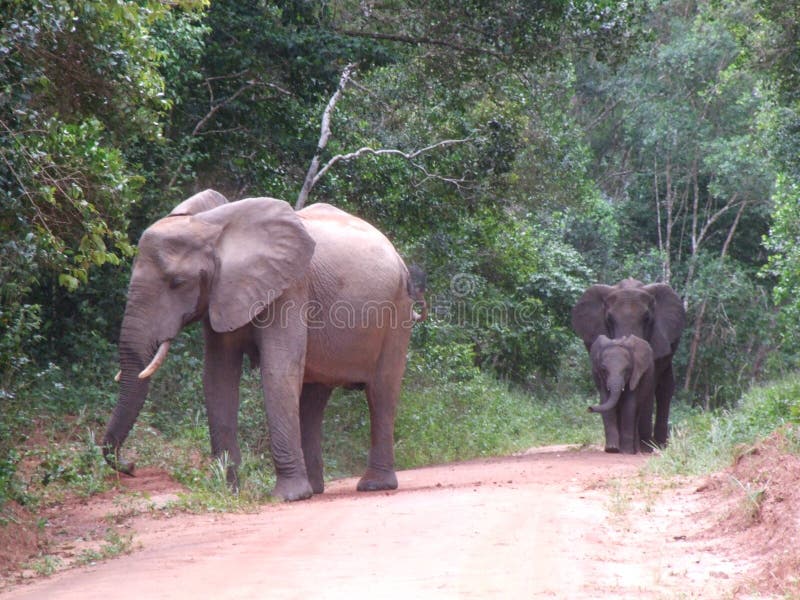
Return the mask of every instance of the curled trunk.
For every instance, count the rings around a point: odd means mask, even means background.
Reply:
[[[600,413],[608,412],[616,408],[622,392],[622,388],[620,387],[611,390],[608,399],[604,402],[598,405],[590,406],[588,410],[591,412]]]

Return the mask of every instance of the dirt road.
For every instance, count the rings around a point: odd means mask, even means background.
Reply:
[[[132,554],[7,589],[0,598],[62,600],[192,598],[237,599],[376,598],[570,598],[721,598],[747,566],[725,557],[702,532],[711,525],[703,521],[694,487],[664,489],[641,481],[638,473],[647,457],[610,455],[597,450],[578,451],[552,448],[517,456],[399,472],[400,489],[391,493],[355,494],[355,479],[330,483],[325,494],[304,502],[265,506],[256,514],[180,515],[162,519],[138,519],[134,525],[136,549]]]

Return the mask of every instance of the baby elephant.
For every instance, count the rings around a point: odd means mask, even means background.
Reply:
[[[652,452],[652,420],[654,400],[654,369],[653,352],[648,342],[634,335],[613,339],[600,335],[590,347],[593,376],[601,398],[601,404],[589,407],[589,411],[602,413],[605,432],[605,452],[635,454],[638,449],[645,452]]]

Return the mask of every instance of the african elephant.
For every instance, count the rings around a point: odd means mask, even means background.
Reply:
[[[685,311],[681,300],[668,284],[659,283],[646,285],[636,279],[626,279],[613,286],[598,284],[587,289],[572,310],[572,326],[589,350],[599,335],[605,335],[610,338],[619,338],[628,335],[635,335],[647,341],[652,348],[655,371],[655,388],[656,414],[653,441],[644,438],[645,442],[665,446],[667,441],[670,403],[675,387],[672,360],[685,325]]]
[[[642,442],[651,438],[654,395],[654,366],[652,349],[648,343],[639,337],[630,335],[615,340],[600,334],[591,346],[590,351],[593,377],[601,398],[601,404],[589,407],[589,411],[602,413],[605,433],[605,451],[635,454],[638,450],[649,451],[653,448]]]
[[[358,490],[396,489],[393,442],[395,414],[415,312],[412,305],[420,296],[404,263],[387,238],[371,225],[327,204],[314,204],[296,213],[285,201],[269,198],[252,198],[229,203],[221,194],[209,189],[186,200],[142,233],[133,267],[119,343],[121,390],[103,439],[104,454],[111,467],[132,474],[133,464],[120,461],[119,452],[144,403],[151,376],[165,359],[171,341],[186,324],[201,321],[204,333],[204,392],[213,455],[229,458],[228,482],[235,488],[241,455],[237,439],[239,384],[245,355],[260,367],[276,480],[273,495],[286,501],[302,499],[324,490],[321,446],[323,410],[335,386],[365,388],[370,413],[371,443],[366,471],[358,484]]]

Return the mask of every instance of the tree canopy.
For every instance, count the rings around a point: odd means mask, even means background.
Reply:
[[[393,150],[335,162],[320,178],[306,202],[327,201],[375,222],[408,258],[428,271],[432,316],[413,341],[434,363],[449,353],[519,386],[547,386],[573,378],[577,340],[569,327],[569,308],[587,285],[629,277],[669,282],[685,301],[690,320],[676,361],[685,402],[711,407],[729,404],[750,381],[796,367],[800,243],[797,6],[787,0],[672,0],[503,2],[335,2],[194,0],[137,2],[9,0],[3,3],[0,42],[0,397],[12,397],[48,363],[75,364],[89,356],[112,358],[130,265],[140,231],[190,194],[211,186],[233,199],[264,195],[296,200],[315,154],[321,162],[365,148]],[[353,71],[331,114],[329,144],[318,149],[322,116],[348,64]]]

